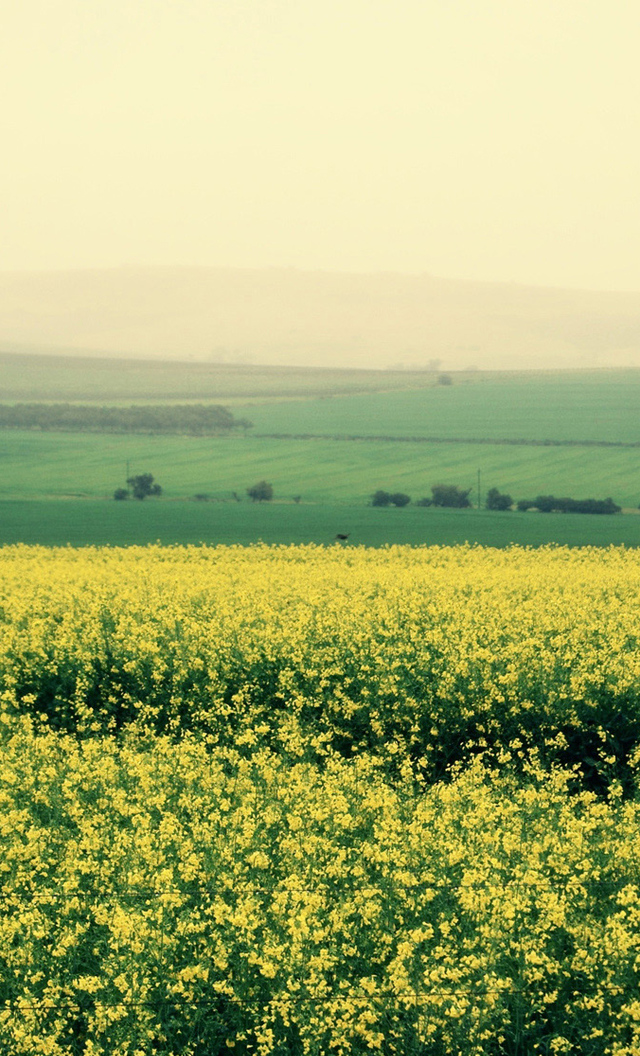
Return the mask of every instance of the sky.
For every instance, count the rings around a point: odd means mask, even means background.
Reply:
[[[640,6],[636,0],[1,0],[0,69],[0,203],[0,269],[7,271],[169,265],[402,273],[604,290],[640,290]]]

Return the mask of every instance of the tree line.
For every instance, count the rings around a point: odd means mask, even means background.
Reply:
[[[539,495],[533,500],[518,500],[517,509],[521,511],[536,509],[541,513],[552,512],[600,514],[615,514],[622,510],[611,498],[578,500],[567,497],[555,497],[551,495]],[[438,484],[431,487],[431,496],[424,497],[415,501],[414,505],[424,507],[469,508],[472,504],[470,498],[472,488],[464,489],[454,485]],[[404,507],[411,503],[411,497],[404,492],[390,492],[380,489],[371,496],[371,505],[382,507],[389,506]],[[514,503],[512,496],[494,487],[487,492],[484,508],[495,511],[505,511],[513,509]]]
[[[0,404],[0,428],[31,429],[50,431],[129,433],[155,433],[201,435],[213,435],[239,428],[248,429],[252,423],[243,418],[236,418],[226,407],[216,404],[132,405],[127,407],[61,403],[52,404],[34,403],[20,403],[12,405]]]

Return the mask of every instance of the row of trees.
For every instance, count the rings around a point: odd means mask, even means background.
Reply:
[[[592,499],[578,500],[566,497],[555,497],[551,495],[541,495],[533,500],[520,500],[517,504],[518,509],[524,511],[535,508],[542,512],[552,512],[602,514],[613,514],[621,512],[621,507],[614,502],[611,497],[601,500]]]
[[[590,499],[580,500],[549,495],[539,495],[535,500],[518,500],[517,509],[523,511],[536,508],[542,513],[551,512],[602,514],[615,514],[622,510],[610,497],[603,500]],[[423,497],[414,504],[421,507],[469,508],[471,504],[469,497],[472,489],[462,489],[454,485],[437,484],[431,487],[431,497]],[[162,489],[150,472],[129,477],[127,481],[127,488],[118,488],[114,493],[114,500],[125,500],[131,496],[140,501],[147,497],[162,495]],[[404,492],[390,492],[380,489],[371,496],[371,506],[384,507],[392,505],[399,508],[411,504],[411,497]],[[485,507],[490,510],[505,511],[513,508],[513,497],[492,487],[487,493]],[[272,485],[264,479],[245,490],[252,502],[267,502],[273,500],[274,490]],[[295,496],[293,501],[300,502],[300,496]],[[234,492],[234,498],[240,502],[239,496]],[[195,498],[207,498],[204,494]]]
[[[423,507],[432,506],[463,508],[471,506],[469,496],[471,489],[464,490],[454,485],[447,485],[439,484],[431,487],[432,496],[422,498],[416,501],[415,505]],[[386,506],[393,505],[397,507],[404,507],[411,502],[410,496],[401,492],[392,493],[382,490],[378,490],[371,497],[371,506]]]
[[[534,509],[544,512],[551,512],[603,514],[616,514],[622,509],[609,497],[603,500],[590,499],[578,500],[566,497],[555,497],[551,495],[539,495],[535,500],[518,500],[517,509],[523,511]],[[471,506],[470,496],[472,489],[462,489],[454,485],[437,484],[431,487],[432,497],[425,497],[416,501],[415,506],[428,507],[467,508]],[[378,489],[371,497],[371,506],[406,506],[412,501],[409,495],[399,492],[392,493]],[[494,487],[487,492],[485,506],[487,510],[502,511],[511,510],[515,504],[512,496]]]
[[[162,495],[162,487],[154,479],[153,473],[145,473],[129,477],[127,481],[127,488],[117,488],[114,492],[114,499],[120,501],[125,500],[131,497],[141,501],[148,497]],[[274,493],[273,486],[264,479],[246,490],[250,499],[255,502],[271,501]],[[201,494],[194,496],[198,499],[205,499],[209,496]],[[240,502],[239,496],[234,492],[233,497]],[[299,501],[301,496],[296,496],[293,501]]]
[[[22,403],[13,405],[0,405],[0,428],[33,429],[49,431],[168,434],[215,435],[240,428],[247,429],[253,424],[244,418],[238,419],[226,408],[220,405],[204,404],[130,406],[126,407],[61,404]]]

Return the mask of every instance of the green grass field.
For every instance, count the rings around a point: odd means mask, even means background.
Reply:
[[[553,543],[579,546],[640,545],[640,515],[597,516],[527,513],[493,513],[486,511],[407,508],[402,510],[341,505],[249,504],[156,500],[123,503],[71,499],[55,501],[39,500],[0,501],[0,545],[20,543],[54,546],[176,544],[249,544],[253,543],[334,545],[336,533],[349,533],[348,545],[378,547],[395,544],[424,545],[451,545],[465,542],[500,547],[515,543],[532,547]]]
[[[454,384],[404,391],[367,393],[331,399],[313,399],[254,405],[243,411],[254,423],[255,431],[267,433],[374,435],[410,437],[472,438],[580,441],[640,442],[640,371],[613,371],[481,376],[460,379],[453,374]]]
[[[300,495],[305,501],[365,504],[376,489],[405,492],[415,500],[429,494],[432,484],[444,482],[475,489],[479,468],[483,492],[493,486],[511,493],[515,499],[535,497],[539,493],[567,494],[577,498],[612,496],[623,507],[636,507],[640,501],[640,451],[632,448],[545,447],[460,444],[427,444],[383,441],[283,440],[235,437],[210,438],[49,433],[6,430],[0,434],[0,498],[107,497],[126,480],[128,461],[130,473],[152,472],[169,498],[188,498],[200,492],[216,498],[230,498],[233,490],[244,496],[246,488],[264,477],[273,484],[277,500]]]

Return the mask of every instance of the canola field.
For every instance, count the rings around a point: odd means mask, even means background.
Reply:
[[[47,549],[18,546],[0,550],[0,876],[0,1055],[7,1056],[213,1056],[231,1051],[259,1056],[314,1056],[374,1053],[423,1056],[576,1053],[598,1056],[637,1056],[640,1051],[640,554],[622,549],[360,548],[296,546]]]

